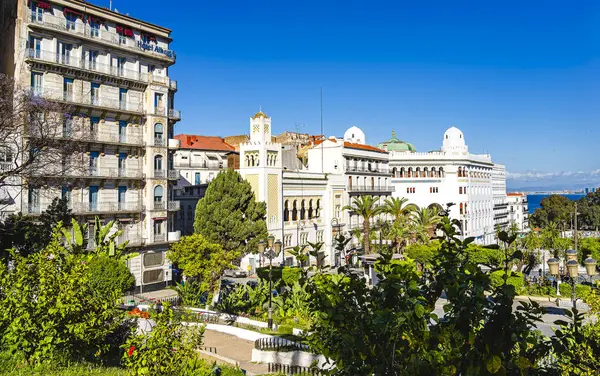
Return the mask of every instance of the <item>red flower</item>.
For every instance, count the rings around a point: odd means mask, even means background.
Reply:
[[[131,357],[135,349],[135,346],[131,346],[127,352],[127,356],[130,357]]]

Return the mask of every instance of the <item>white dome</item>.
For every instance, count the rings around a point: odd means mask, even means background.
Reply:
[[[462,131],[455,127],[451,127],[444,133],[443,144],[441,150],[444,152],[468,152],[468,148],[465,142],[464,136]]]
[[[364,132],[359,128],[355,126],[353,126],[347,130],[344,135],[344,141],[345,141],[358,144],[365,144],[366,142],[366,138]]]

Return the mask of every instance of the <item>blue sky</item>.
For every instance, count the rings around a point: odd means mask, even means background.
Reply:
[[[490,152],[495,161],[506,164],[512,188],[556,185],[570,187],[575,184],[574,173],[578,176],[577,185],[600,185],[600,160],[597,156],[597,146],[600,139],[600,2],[596,1],[375,1],[202,1],[114,0],[113,5],[121,12],[172,28],[177,61],[169,74],[180,83],[175,106],[183,112],[175,132],[222,136],[248,132],[248,118],[261,106],[272,117],[274,132],[292,131],[319,133],[319,88],[323,86],[325,134],[341,136],[346,128],[354,124],[364,129],[368,143],[374,144],[388,138],[392,129],[422,152],[439,148],[444,130],[453,125],[462,129],[472,152]],[[108,0],[93,0],[95,4],[108,5]]]

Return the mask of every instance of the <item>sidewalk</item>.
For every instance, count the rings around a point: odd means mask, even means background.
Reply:
[[[569,309],[572,308],[572,302],[570,297],[564,296],[559,297],[559,305],[557,305],[557,297],[528,296],[524,296],[520,295],[515,297],[515,301],[529,302],[529,300],[538,302],[541,305],[547,307],[557,307]],[[576,303],[577,308],[581,312],[585,312],[589,311],[589,306],[579,298]]]
[[[207,329],[204,334],[204,346],[216,348],[216,355],[205,352],[201,353],[203,358],[229,363],[232,361],[238,364],[241,369],[245,370],[250,374],[260,375],[268,373],[268,368],[266,364],[259,364],[251,363],[252,353],[252,349],[254,349],[254,342],[241,339],[235,336]]]

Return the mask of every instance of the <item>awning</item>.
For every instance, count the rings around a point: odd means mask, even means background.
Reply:
[[[219,159],[218,155],[214,154],[208,154],[207,152],[206,156],[207,154],[208,159],[213,160],[217,160]]]
[[[83,18],[83,13],[76,11],[72,9],[68,8],[65,7],[63,11],[64,14],[73,14],[79,17]]]
[[[156,221],[159,220],[167,220],[167,217],[153,217],[152,219]]]

